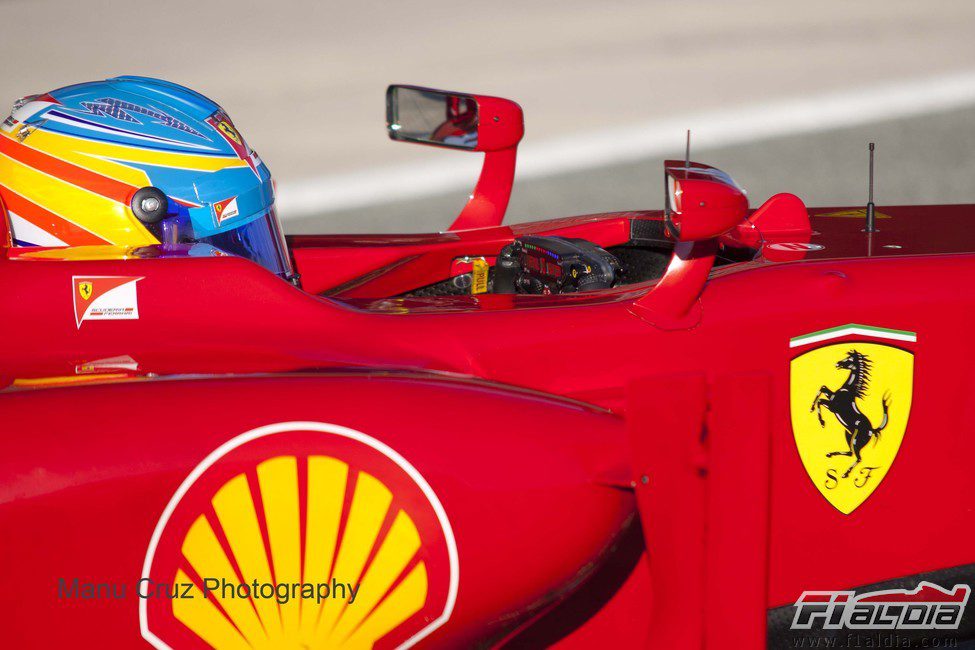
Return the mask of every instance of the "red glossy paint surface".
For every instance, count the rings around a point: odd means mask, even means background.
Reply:
[[[4,436],[0,514],[4,530],[19,533],[4,536],[5,583],[19,587],[4,591],[5,642],[19,648],[34,644],[40,635],[47,646],[111,637],[129,646],[138,641],[138,598],[92,601],[58,599],[57,578],[133,584],[139,579],[150,536],[164,507],[185,477],[205,456],[234,436],[268,423],[294,421],[326,422],[352,428],[384,441],[412,464],[440,498],[456,539],[461,577],[456,607],[447,624],[436,633],[441,644],[456,646],[503,635],[561,597],[599,568],[610,546],[633,522],[633,497],[625,491],[595,483],[597,477],[625,468],[622,422],[614,416],[574,404],[470,382],[419,376],[326,375],[140,382],[113,385],[27,391],[3,396],[5,431],[25,431],[43,410],[43,427],[33,426],[33,435]],[[271,441],[269,454],[294,452]],[[477,431],[464,423],[473,416],[480,422]],[[202,418],[204,411],[220,417]]]
[[[460,231],[501,225],[509,201],[515,174],[516,160],[516,146],[499,151],[489,151],[485,153],[481,173],[474,189],[460,214],[449,227],[449,231]]]
[[[671,264],[679,273],[656,282],[568,296],[489,295],[407,299],[399,294],[447,278],[456,257],[494,255],[514,237],[531,232],[568,234],[608,246],[626,243],[631,219],[660,219],[660,213],[624,213],[427,236],[293,237],[304,292],[244,260],[228,257],[51,261],[9,249],[0,261],[0,320],[4,326],[0,371],[5,383],[76,374],[92,361],[126,354],[139,364],[137,374],[213,374],[204,380],[132,380],[93,386],[10,391],[0,396],[4,498],[0,511],[7,559],[5,581],[31,584],[13,610],[22,637],[58,618],[57,634],[94,634],[110,628],[138,640],[133,604],[68,605],[51,601],[51,575],[100,573],[113,580],[137,572],[153,525],[181,477],[215,446],[254,426],[300,418],[345,424],[379,437],[413,462],[439,494],[457,533],[462,575],[456,613],[429,644],[490,643],[548,631],[568,647],[587,639],[646,634],[678,646],[714,638],[734,618],[733,636],[746,648],[762,637],[765,608],[792,603],[803,590],[843,588],[973,562],[972,473],[967,469],[975,444],[963,425],[973,407],[965,363],[974,353],[968,332],[975,326],[974,206],[882,207],[872,237],[850,209],[810,209],[812,232],[803,231],[796,202],[786,198],[785,218],[765,222],[760,214],[749,229],[797,233],[793,243],[822,245],[820,250],[776,250],[769,241],[756,259],[711,269],[713,249]],[[850,515],[842,515],[815,490],[797,454],[789,416],[789,339],[850,322],[916,332],[914,391],[909,427],[889,474],[871,497]],[[139,320],[75,323],[71,277],[77,275],[139,276]],[[628,481],[646,475],[651,494],[635,489],[650,562],[614,569],[615,583],[598,571],[635,508]],[[556,609],[601,580],[613,585],[570,630],[557,630]],[[672,589],[683,589],[689,625],[664,627],[650,621]],[[439,370],[505,386],[429,378]],[[908,514],[913,526],[951,534],[916,534],[897,529]],[[611,410],[612,415],[562,403],[563,396]],[[253,372],[273,373],[260,379],[225,376]],[[388,376],[403,369],[421,373],[408,379]],[[713,570],[705,575],[694,563],[701,557]],[[736,610],[719,607],[734,597]],[[301,370],[309,376],[274,375]]]
[[[511,194],[516,166],[517,148],[524,134],[524,117],[521,107],[513,101],[497,97],[475,95],[478,106],[478,140],[476,150],[485,152],[481,173],[469,200],[460,214],[451,225],[449,230],[455,231],[498,226],[502,223]]]

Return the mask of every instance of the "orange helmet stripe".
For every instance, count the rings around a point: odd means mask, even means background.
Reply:
[[[100,245],[110,243],[78,225],[67,220],[24,198],[5,187],[4,200],[9,211],[14,213],[65,242],[69,242],[75,245]]]
[[[67,162],[24,145],[9,137],[0,137],[0,152],[17,161],[72,184],[123,204],[128,204],[137,187],[118,181]]]

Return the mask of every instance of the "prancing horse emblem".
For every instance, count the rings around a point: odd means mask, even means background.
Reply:
[[[899,450],[907,429],[913,394],[915,333],[859,324],[848,324],[792,338],[788,346],[799,353],[790,360],[790,419],[800,460],[816,488],[827,501],[843,514],[849,514],[863,503],[886,477]]]
[[[78,284],[78,290],[81,297],[86,301],[90,299],[93,291],[93,286],[91,282],[83,281]]]
[[[848,450],[827,452],[826,458],[837,456],[855,457],[854,461],[841,477],[848,478],[853,469],[862,462],[861,452],[871,440],[879,441],[881,432],[889,422],[890,391],[886,392],[882,398],[883,415],[879,425],[874,427],[867,416],[863,414],[857,404],[857,400],[865,398],[869,387],[872,362],[869,357],[852,348],[844,358],[836,363],[836,368],[850,371],[846,380],[835,392],[824,385],[820,387],[809,412],[815,411],[821,427],[826,428],[821,409],[824,407],[832,413],[844,428]]]

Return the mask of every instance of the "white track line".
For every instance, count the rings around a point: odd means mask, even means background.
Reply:
[[[685,129],[692,129],[694,142],[701,148],[712,148],[775,137],[810,133],[923,114],[975,104],[975,71],[930,78],[721,110],[703,112],[606,129],[525,146],[519,152],[517,179],[522,180],[681,153]],[[458,161],[456,152],[445,152],[444,162],[392,166],[278,185],[278,213],[285,219],[302,219],[330,212],[385,203],[474,187],[479,161]]]

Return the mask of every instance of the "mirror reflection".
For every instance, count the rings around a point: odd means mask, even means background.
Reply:
[[[387,122],[390,138],[465,149],[477,148],[478,108],[476,100],[471,96],[400,86],[391,86],[387,98]]]

